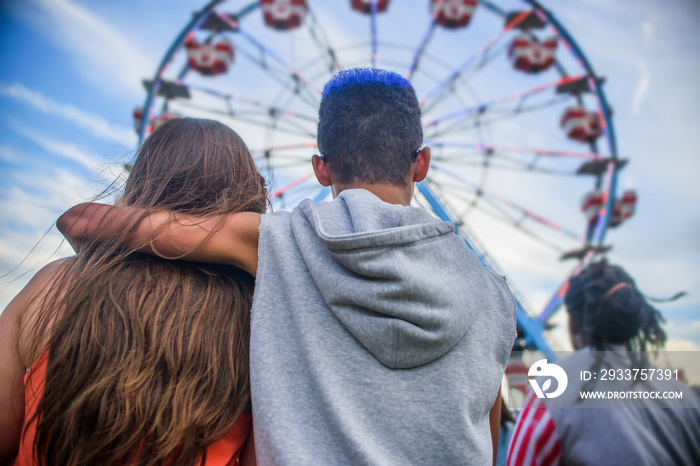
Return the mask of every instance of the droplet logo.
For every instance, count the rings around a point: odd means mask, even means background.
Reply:
[[[548,363],[546,359],[542,359],[535,362],[530,368],[528,372],[528,380],[538,398],[555,398],[563,394],[568,384],[568,378],[566,372],[559,366],[553,363]],[[551,386],[552,378],[556,379],[557,383],[556,390],[550,393],[547,393]],[[536,378],[538,377],[548,377],[541,388]]]

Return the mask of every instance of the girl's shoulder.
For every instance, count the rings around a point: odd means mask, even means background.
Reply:
[[[25,367],[30,367],[46,346],[52,325],[58,316],[54,314],[44,327],[41,321],[45,311],[44,306],[48,301],[52,301],[56,298],[55,294],[59,292],[55,286],[60,276],[75,256],[71,256],[53,261],[38,271],[13,301],[17,306],[19,325],[18,345],[20,358]],[[43,326],[42,336],[37,339],[36,333]]]

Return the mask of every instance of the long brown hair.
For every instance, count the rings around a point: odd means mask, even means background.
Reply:
[[[66,263],[42,307],[32,330],[35,355],[42,350],[42,335],[50,331],[44,391],[31,422],[36,422],[34,456],[38,463],[83,465],[94,464],[194,464],[206,454],[206,447],[224,435],[247,408],[250,399],[248,365],[249,321],[254,279],[246,273],[232,267],[169,261],[136,253],[134,248],[126,248],[125,239],[151,209],[165,209],[205,218],[238,211],[265,212],[267,204],[265,184],[241,138],[231,129],[216,121],[196,119],[173,119],[159,126],[140,147],[121,199],[122,204],[144,208],[144,213],[126,222],[109,241],[85,245],[74,258]]]

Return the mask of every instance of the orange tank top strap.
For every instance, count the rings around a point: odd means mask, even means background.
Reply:
[[[24,423],[19,450],[14,465],[17,466],[27,466],[37,464],[33,460],[33,446],[36,433],[36,419],[32,420],[37,408],[39,401],[42,397],[48,356],[48,349],[44,350],[27,371],[24,378],[25,396],[25,410]]]

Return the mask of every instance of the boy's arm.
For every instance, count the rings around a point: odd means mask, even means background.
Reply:
[[[492,460],[494,465],[496,464],[499,440],[500,423],[501,413],[501,388],[499,385],[498,393],[495,401],[489,413],[489,419],[491,431],[493,454]]]
[[[167,211],[153,211],[144,218],[132,234],[126,239],[128,244],[139,247],[142,252],[166,258],[231,265],[241,268],[254,276],[257,270],[258,228],[260,224],[260,214],[249,212],[236,213],[205,219]],[[143,213],[142,209],[135,207],[122,207],[93,203],[84,203],[71,208],[58,219],[57,227],[73,246],[85,240],[108,240],[115,231],[127,224],[130,218]]]

